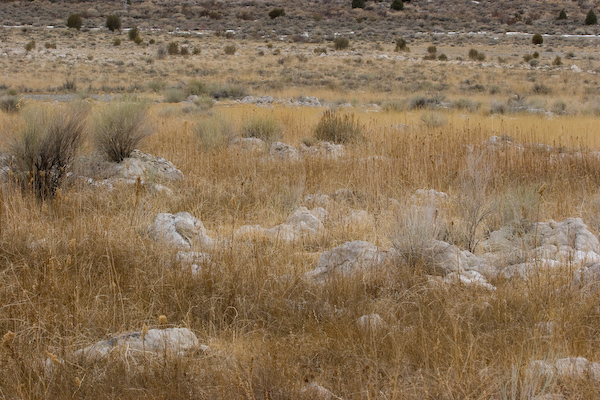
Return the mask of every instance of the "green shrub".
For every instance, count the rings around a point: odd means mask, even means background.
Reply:
[[[119,16],[117,15],[109,15],[106,17],[106,21],[105,26],[111,31],[119,30],[120,32],[121,26],[121,21]]]
[[[586,17],[585,22],[586,25],[596,25],[597,23],[597,17],[593,10],[591,8]]]
[[[468,57],[470,60],[477,61],[484,61],[485,59],[485,54],[477,50],[472,48],[473,49],[470,49],[468,53]]]
[[[84,141],[88,108],[81,103],[74,103],[67,107],[49,108],[33,108],[24,110],[23,125],[18,131],[10,146],[10,152],[14,158],[13,171],[18,181],[22,183],[23,187],[31,187],[38,198],[43,199],[53,197],[65,178],[76,153]]]
[[[447,55],[443,53],[439,55],[438,58],[439,61],[447,61],[448,59]]]
[[[179,47],[178,43],[174,42],[172,42],[168,44],[167,49],[167,53],[170,55],[178,55],[179,53]]]
[[[151,45],[155,44],[156,42],[156,40],[152,38],[151,38],[148,43]]]
[[[256,117],[247,121],[243,124],[241,132],[243,137],[248,138],[252,137],[261,139],[267,142],[273,142],[280,139],[284,130],[284,128],[280,122],[272,118],[266,117]]]
[[[93,127],[93,140],[96,147],[108,160],[115,162],[120,162],[124,159],[130,156],[134,149],[138,146],[141,141],[153,132],[147,122],[147,113],[148,107],[146,103],[127,100],[120,102],[112,102],[108,104],[95,115]]]
[[[339,114],[338,112],[331,110],[324,111],[324,113],[316,127],[314,133],[315,139],[337,143],[348,143],[357,141],[363,138],[362,128],[352,114]]]
[[[404,8],[404,4],[403,0],[393,0],[389,8],[395,11],[402,11]]]
[[[403,38],[398,38],[396,41],[396,45],[395,50],[396,52],[400,51],[404,52],[408,52],[411,50],[410,49],[407,45],[407,41]]]
[[[345,37],[338,37],[334,39],[334,49],[337,50],[343,50],[348,48],[349,46],[349,39]]]
[[[143,41],[144,40],[140,37],[142,36],[137,35],[133,40],[135,44],[140,45]]]
[[[82,18],[80,14],[70,14],[67,20],[67,27],[69,28],[73,28],[79,31],[81,29],[82,25]]]
[[[139,35],[139,30],[137,26],[133,26],[128,32],[128,36],[129,40],[134,41],[136,37],[140,36]]]
[[[48,49],[56,49],[57,47],[55,42],[46,42],[44,45],[45,48]]]
[[[225,46],[224,51],[226,55],[233,55],[235,54],[237,50],[235,45],[231,45],[231,44]]]
[[[533,35],[532,40],[532,44],[537,45],[542,45],[544,41],[542,35],[539,33],[537,33]]]
[[[223,148],[228,145],[235,136],[234,127],[230,120],[220,114],[216,114],[203,119],[197,122],[194,128],[194,132],[198,137],[204,150]]]
[[[207,93],[207,89],[206,85],[202,82],[197,80],[192,80],[187,84],[186,89],[188,95],[194,95],[199,96],[203,95]]]
[[[120,46],[122,42],[120,38],[115,38],[113,42],[113,45],[116,46]]]
[[[32,40],[27,43],[26,44],[24,47],[27,52],[31,51],[36,48],[36,44],[35,40]]]
[[[558,18],[556,19],[561,20],[566,20],[568,17],[566,12],[564,8],[559,12]]]
[[[271,19],[275,19],[279,17],[285,16],[285,10],[282,8],[274,8],[268,14]]]
[[[562,61],[561,57],[557,55],[553,61],[552,60],[552,65],[555,66],[561,66],[563,64]]]
[[[353,9],[356,8],[362,8],[364,9],[366,4],[365,0],[352,0],[351,6]]]
[[[184,56],[188,56],[190,54],[189,52],[189,48],[186,46],[182,46],[180,49],[180,55]]]

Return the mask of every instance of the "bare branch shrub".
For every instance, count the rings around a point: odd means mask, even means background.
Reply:
[[[120,102],[112,102],[95,115],[93,127],[93,139],[96,147],[101,152],[111,161],[116,162],[120,162],[131,155],[132,151],[136,148],[143,139],[152,134],[152,131],[147,122],[147,113],[148,107],[146,103],[127,100]]]
[[[26,109],[23,116],[23,124],[18,131],[10,147],[10,151],[14,158],[13,171],[20,182],[26,187],[31,185],[37,196],[42,199],[53,197],[63,181],[77,151],[83,143],[85,134],[88,109],[85,105],[78,103],[52,110],[48,108],[34,108]]]

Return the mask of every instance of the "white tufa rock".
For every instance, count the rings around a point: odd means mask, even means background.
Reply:
[[[380,330],[386,326],[385,322],[381,316],[376,313],[364,315],[357,319],[356,323],[361,330],[365,332],[375,332]]]
[[[208,236],[205,228],[202,222],[187,212],[181,212],[176,214],[161,213],[156,216],[152,224],[148,229],[148,233],[154,240],[183,249],[189,249],[196,243],[204,247],[211,247],[214,241]]]
[[[100,360],[110,356],[112,352],[117,351],[123,352],[127,355],[136,355],[144,353],[153,353],[157,355],[167,354],[177,356],[181,356],[192,353],[198,348],[199,342],[195,334],[187,328],[169,328],[165,329],[149,329],[145,335],[143,332],[132,332],[101,341],[75,352],[74,355],[87,361],[92,362]]]
[[[210,255],[205,253],[200,252],[188,251],[179,251],[176,255],[176,262],[183,267],[189,267],[193,274],[199,274],[202,270],[202,265],[208,264],[212,261]]]
[[[379,266],[389,260],[395,255],[395,251],[384,251],[379,249],[374,245],[368,242],[362,241],[345,242],[346,243],[331,250],[323,252],[320,257],[316,268],[305,275],[309,278],[324,279],[332,273],[352,274],[358,271],[371,269]]]
[[[234,139],[231,143],[230,148],[236,151],[247,152],[255,154],[260,154],[265,153],[267,149],[267,145],[262,139],[256,138],[238,138]]]
[[[344,156],[345,152],[344,146],[341,144],[335,144],[325,141],[323,141],[311,146],[308,146],[304,144],[300,144],[298,150],[300,154],[304,156],[325,157],[335,159],[339,158]]]
[[[296,149],[292,146],[288,144],[280,142],[273,142],[270,148],[269,155],[277,159],[284,160],[298,160],[298,155]]]
[[[374,217],[364,210],[351,209],[346,216],[342,219],[342,223],[350,229],[352,230],[359,229],[373,229],[375,225],[375,221]]]
[[[486,279],[483,275],[476,271],[465,271],[460,273],[454,272],[449,274],[443,278],[444,282],[451,284],[471,286],[472,287],[478,287],[486,289],[492,291],[496,290],[496,287],[488,283]]]
[[[554,362],[543,360],[536,360],[531,362],[528,369],[528,373],[533,376],[542,376],[548,379],[554,378],[561,379],[589,379],[593,381],[600,381],[600,364],[595,362],[591,362],[585,358],[581,357],[568,357],[566,358],[558,359]]]
[[[118,163],[111,163],[109,169],[108,175],[119,178],[136,180],[138,178],[146,181],[150,179],[167,180],[181,180],[184,178],[183,173],[170,162],[163,158],[144,153],[138,150],[134,150],[129,157]]]

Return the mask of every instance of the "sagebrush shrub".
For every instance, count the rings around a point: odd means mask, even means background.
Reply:
[[[282,8],[274,8],[268,14],[271,19],[275,19],[282,16],[285,16],[285,10]]]
[[[596,25],[597,23],[597,17],[593,10],[591,9],[590,9],[586,17],[585,22],[586,25]]]
[[[0,97],[0,110],[10,113],[14,113],[18,111],[19,110],[19,106],[21,99],[19,96],[13,95],[5,95]]]
[[[79,103],[54,109],[44,108],[32,108],[24,110],[23,124],[17,132],[10,146],[10,152],[14,158],[13,172],[24,187],[31,187],[39,198],[43,199],[53,197],[65,177],[77,151],[84,141],[88,111],[88,107]]]
[[[406,52],[410,51],[409,47],[407,46],[407,42],[405,39],[401,38],[400,38],[396,40],[396,46],[395,51],[401,51]]]
[[[106,18],[105,26],[111,31],[119,30],[120,32],[121,26],[121,21],[119,16],[117,15],[108,15]]]
[[[235,45],[226,45],[224,49],[225,54],[229,55],[233,55],[235,54],[237,50]]]
[[[175,42],[170,42],[167,47],[167,53],[170,55],[178,55],[179,53],[179,45]]]
[[[28,52],[36,48],[36,44],[35,40],[32,40],[27,43],[26,44],[24,48]]]
[[[284,128],[282,124],[275,119],[267,117],[254,117],[243,124],[241,132],[243,137],[248,138],[252,137],[261,139],[267,142],[273,142],[281,138]]]
[[[107,105],[94,116],[93,131],[93,140],[96,147],[108,160],[115,162],[119,162],[130,156],[133,151],[143,139],[152,134],[152,130],[147,121],[147,113],[148,107],[146,103],[127,100],[120,102],[112,102]]]
[[[223,148],[235,137],[235,133],[233,124],[230,120],[219,114],[216,114],[198,121],[195,126],[194,131],[198,137],[204,150]]]
[[[321,140],[336,143],[345,143],[354,142],[362,139],[362,128],[358,122],[352,114],[341,114],[332,110],[326,110],[315,128],[314,136],[317,140]]]
[[[80,14],[75,13],[70,15],[69,16],[67,20],[67,27],[69,28],[73,28],[77,30],[80,30],[82,26],[82,18]]]
[[[533,35],[532,40],[532,44],[536,45],[540,45],[544,43],[543,36],[539,33],[537,33]]]
[[[334,39],[334,49],[337,50],[343,50],[349,47],[349,39],[345,37],[338,37]]]
[[[128,32],[128,36],[129,40],[134,41],[139,35],[139,30],[137,26],[133,26]]]
[[[395,11],[402,11],[404,8],[404,4],[403,0],[393,0],[389,8]]]

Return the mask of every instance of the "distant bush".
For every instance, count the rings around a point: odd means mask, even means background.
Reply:
[[[55,42],[46,42],[44,45],[45,48],[48,49],[56,49],[57,47]]]
[[[137,35],[133,40],[134,43],[138,45],[140,45],[143,41],[142,37],[139,35]]]
[[[559,12],[558,18],[556,19],[561,20],[566,20],[568,17],[566,12],[564,8]]]
[[[134,149],[138,146],[141,141],[153,132],[147,122],[147,113],[148,107],[145,103],[127,100],[120,102],[112,102],[107,105],[95,115],[93,127],[93,140],[96,147],[109,160],[113,162],[120,162],[124,159],[130,156]]]
[[[243,124],[241,132],[243,137],[248,138],[252,137],[261,139],[267,142],[273,142],[280,139],[284,130],[284,128],[280,122],[272,118],[266,117],[256,117],[247,121]]]
[[[402,11],[404,8],[404,4],[403,0],[393,0],[389,8],[395,11]]]
[[[119,46],[123,43],[122,42],[120,38],[115,38],[113,42],[113,45],[115,46]]]
[[[429,108],[430,109],[436,109],[441,107],[444,99],[441,95],[429,97],[420,95],[421,96],[416,96],[410,99],[408,107],[412,110],[419,109]]]
[[[353,9],[356,8],[360,8],[364,9],[366,4],[365,0],[352,0],[351,6]]]
[[[186,94],[183,90],[174,88],[167,90],[164,94],[164,102],[169,103],[178,103],[183,101],[187,98]]]
[[[470,49],[468,53],[468,57],[470,60],[477,61],[484,61],[485,59],[485,54],[477,50],[472,48],[473,49]]]
[[[438,58],[439,61],[447,61],[448,59],[447,55],[443,53],[439,55]]]
[[[434,60],[437,58],[436,54],[437,50],[436,46],[435,46],[431,45],[433,46],[428,46],[427,50],[428,54],[422,59],[427,60]]]
[[[331,110],[324,111],[324,113],[316,127],[314,133],[315,139],[337,143],[348,143],[357,141],[363,138],[362,129],[358,122],[352,114],[339,114],[338,112]]]
[[[586,25],[596,25],[597,23],[597,17],[593,10],[591,8],[586,17],[585,22]]]
[[[543,84],[541,84],[535,83],[532,89],[532,91],[534,94],[541,95],[547,95],[551,93],[551,89],[547,86]]]
[[[119,16],[117,15],[109,15],[106,17],[106,21],[105,26],[111,31],[120,30],[121,28],[121,21]]]
[[[67,20],[67,27],[69,28],[73,28],[79,31],[81,29],[82,25],[82,18],[80,14],[70,14]]]
[[[407,46],[407,42],[406,40],[402,38],[398,38],[396,41],[396,46],[395,50],[396,52],[400,51],[405,52],[409,52],[410,50],[411,49]]]
[[[349,47],[349,39],[345,37],[338,37],[334,39],[334,49],[337,50],[343,50]]]
[[[0,110],[10,113],[14,113],[18,111],[19,110],[19,106],[21,99],[19,96],[15,95],[5,95],[0,97]]]
[[[44,108],[34,108],[25,110],[24,123],[17,133],[10,146],[10,152],[14,158],[13,172],[24,188],[31,187],[38,198],[44,199],[53,197],[63,181],[78,149],[83,146],[88,108],[82,104],[76,103],[66,107],[62,107],[54,109]]]
[[[214,85],[210,87],[208,91],[211,97],[218,99],[223,99],[227,98],[236,99],[240,99],[247,96],[247,90],[244,86],[233,84],[227,84],[223,85]]]
[[[561,57],[557,55],[553,61],[552,60],[552,65],[555,66],[561,66],[563,64],[562,61]]]
[[[134,41],[139,35],[139,30],[137,26],[133,26],[128,32],[128,36],[129,40]]]
[[[275,19],[279,17],[285,16],[285,10],[282,8],[274,8],[268,14],[271,19]]]
[[[533,35],[532,40],[532,44],[537,45],[539,45],[543,44],[544,41],[542,35],[539,33],[537,33]]]
[[[183,46],[180,48],[180,52],[179,54],[183,56],[188,56],[190,54],[189,49],[187,46]]]
[[[178,43],[174,42],[172,42],[168,44],[167,49],[167,53],[170,55],[178,55],[180,51],[179,52],[179,47]]]
[[[26,44],[24,47],[27,52],[31,51],[36,48],[36,44],[35,40],[32,40],[27,43]]]
[[[224,51],[226,55],[233,55],[236,53],[237,49],[235,45],[231,45],[231,44],[225,46]]]
[[[214,114],[207,118],[201,120],[197,122],[194,128],[194,132],[198,137],[204,150],[223,148],[228,145],[235,136],[234,126],[229,119],[219,114]]]

